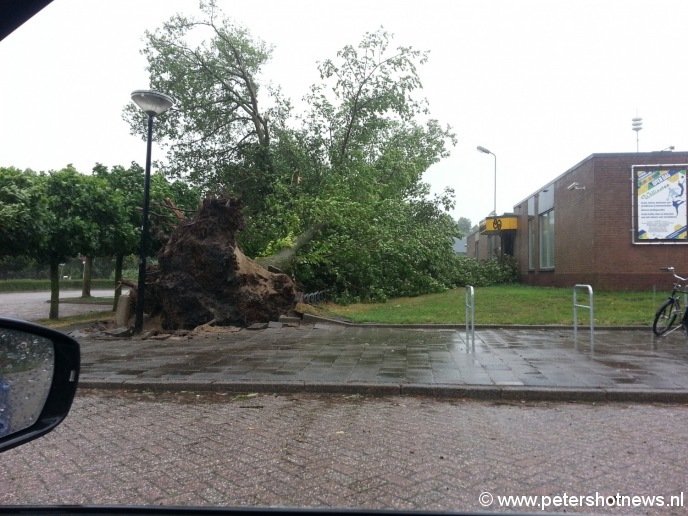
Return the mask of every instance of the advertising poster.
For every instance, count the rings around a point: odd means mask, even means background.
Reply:
[[[665,166],[661,167],[653,167],[633,168],[636,216],[635,241],[641,243],[662,242],[688,242],[688,228],[686,180],[686,166]]]

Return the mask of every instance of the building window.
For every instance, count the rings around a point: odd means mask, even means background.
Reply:
[[[539,256],[541,269],[554,269],[554,211],[553,209],[539,215],[539,240],[540,254]]]
[[[494,258],[498,256],[498,240],[496,236],[494,235],[489,235],[488,238],[488,258],[490,259]]]
[[[535,220],[533,217],[529,217],[528,222],[528,266],[529,270],[535,270],[536,248],[536,229]]]

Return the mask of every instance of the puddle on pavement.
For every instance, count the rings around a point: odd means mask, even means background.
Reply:
[[[635,364],[631,362],[605,359],[600,359],[599,357],[595,357],[595,361],[609,367],[617,369],[621,369],[639,371],[645,368],[641,365]]]
[[[638,382],[638,378],[626,377],[612,377],[611,380],[619,384],[633,384]]]

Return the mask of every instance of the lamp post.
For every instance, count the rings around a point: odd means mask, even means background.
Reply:
[[[496,203],[497,195],[497,174],[496,155],[492,152],[486,148],[481,146],[477,146],[476,149],[480,152],[493,155],[494,160],[494,204],[493,215],[497,216],[497,207]]]
[[[155,116],[162,114],[174,105],[174,100],[168,95],[152,90],[137,90],[131,93],[131,99],[138,107],[148,115],[147,136],[147,148],[144,185],[144,194],[142,218],[142,228],[140,244],[140,255],[136,307],[134,333],[141,333],[143,326],[143,322],[145,291],[146,258],[149,239],[149,220],[150,178],[153,120]]]

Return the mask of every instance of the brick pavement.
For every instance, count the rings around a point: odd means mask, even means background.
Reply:
[[[275,327],[257,331],[217,329],[213,332],[183,336],[165,335],[150,339],[79,338],[82,345],[82,385],[90,387],[258,391],[363,392],[425,394],[486,398],[665,401],[688,402],[688,348],[685,337],[677,333],[656,341],[649,330],[619,331],[597,330],[594,354],[584,333],[575,343],[570,329],[481,329],[476,334],[475,352],[466,343],[465,332],[454,329],[417,329],[352,327],[312,324],[295,328]]]
[[[80,390],[69,418],[45,438],[4,453],[0,462],[0,504],[116,504],[343,507],[456,510],[481,510],[478,498],[485,490],[495,495],[617,495],[677,495],[686,489],[686,472],[688,407],[682,405],[488,402],[407,397],[369,397],[354,395],[239,395],[211,393],[166,393]],[[568,508],[568,512],[635,514],[685,514],[685,508],[578,508]]]

